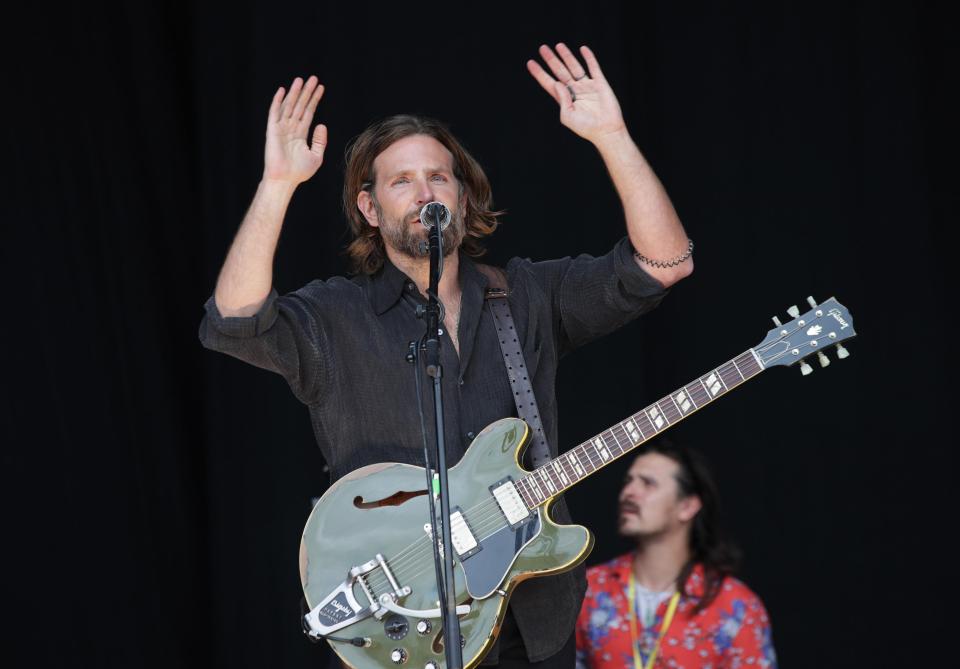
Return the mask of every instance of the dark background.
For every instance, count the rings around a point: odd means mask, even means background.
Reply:
[[[327,483],[306,414],[279,378],[201,349],[195,336],[202,306],[259,178],[266,111],[274,89],[314,72],[329,88],[316,117],[331,128],[326,163],[292,202],[278,255],[275,282],[281,292],[344,271],[345,224],[339,205],[344,144],[375,117],[412,110],[443,118],[487,169],[498,206],[509,212],[491,243],[491,260],[604,252],[624,233],[619,204],[595,150],[560,125],[555,105],[528,75],[523,64],[543,41],[591,44],[618,95],[632,133],[665,184],[696,247],[696,270],[654,314],[565,359],[559,376],[562,451],[760,341],[788,305],[834,295],[851,310],[858,333],[849,358],[803,379],[797,368],[776,368],[676,428],[676,435],[706,451],[722,486],[728,526],[746,551],[743,577],[768,604],[781,666],[916,666],[956,662],[947,614],[953,607],[953,459],[948,406],[947,268],[956,252],[943,233],[956,218],[948,94],[955,85],[956,27],[930,5],[901,3],[718,3],[694,7],[671,2],[475,5],[292,2],[201,6],[180,2],[24,7],[32,17],[6,23],[2,265],[5,269],[2,482],[4,665],[39,667],[307,667],[323,663],[327,650],[303,641],[298,626],[297,546],[310,499]],[[574,515],[598,534],[591,565],[627,548],[613,531],[615,496],[626,463],[617,463],[569,494]]]

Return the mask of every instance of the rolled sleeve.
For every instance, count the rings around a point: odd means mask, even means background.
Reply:
[[[546,292],[551,295],[561,354],[569,351],[613,331],[656,307],[669,291],[659,281],[648,274],[633,260],[633,249],[625,236],[608,253],[598,257],[588,255],[530,264],[530,270],[537,275]]]
[[[324,382],[323,376],[330,367],[325,361],[324,348],[325,333],[309,298],[308,289],[280,297],[273,290],[257,313],[248,317],[223,317],[212,296],[205,304],[205,314],[199,327],[199,339],[205,348],[221,352],[263,369],[275,372],[284,377],[297,397],[307,405],[317,402]]]
[[[204,305],[206,316],[201,326],[200,339],[206,345],[206,336],[204,325],[209,325],[219,334],[230,337],[243,338],[255,337],[261,335],[272,327],[277,317],[277,309],[276,302],[278,295],[274,288],[270,293],[265,301],[256,314],[248,317],[224,317],[220,312],[212,295]]]

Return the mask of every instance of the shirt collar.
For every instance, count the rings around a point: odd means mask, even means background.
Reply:
[[[404,292],[408,292],[416,298],[421,299],[420,294],[412,280],[385,257],[382,269],[368,279],[366,290],[368,298],[376,314],[381,315],[395,305],[401,298]],[[459,253],[459,275],[462,289],[467,292],[468,287],[479,286],[481,295],[488,282],[487,278],[476,267],[475,263],[465,254]]]
[[[702,563],[696,563],[688,578],[683,598],[685,600],[689,598],[698,600],[703,597],[705,591],[704,584],[704,569]],[[624,584],[629,583],[630,573],[632,569],[634,553],[632,552],[619,556],[615,561],[613,568],[614,575]]]

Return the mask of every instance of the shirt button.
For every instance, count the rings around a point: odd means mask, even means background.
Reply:
[[[476,437],[475,433],[471,431],[468,431],[466,435],[467,439],[472,440]]]
[[[408,282],[406,285],[406,289],[409,291],[413,291],[415,288],[415,284],[411,282]]]

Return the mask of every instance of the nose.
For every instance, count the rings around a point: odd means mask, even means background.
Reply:
[[[435,200],[434,193],[431,185],[428,180],[424,180],[419,183],[417,197],[417,201],[419,205],[423,205]]]

